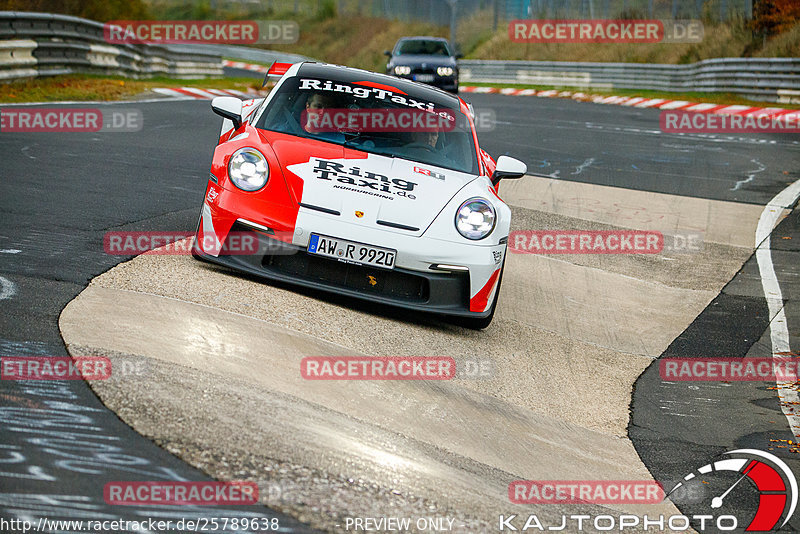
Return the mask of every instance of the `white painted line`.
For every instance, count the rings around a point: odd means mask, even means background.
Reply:
[[[621,104],[623,106],[633,106],[638,103],[644,101],[649,100],[643,97],[634,97]]]
[[[226,93],[231,96],[250,98],[248,94],[241,91],[232,89],[228,90],[223,88],[222,92]]]
[[[720,109],[715,112],[718,114],[732,114],[744,111],[749,109],[753,106],[739,105],[732,105]]]
[[[765,165],[756,159],[754,158],[750,160],[750,161],[759,167],[756,170],[749,171],[748,178],[736,182],[733,188],[729,189],[732,191],[740,190],[741,186],[751,182],[755,179],[755,175],[767,169]]]
[[[196,100],[192,97],[173,89],[167,88],[154,88],[153,91],[159,94],[162,94],[171,98],[175,100]]]
[[[687,101],[672,101],[664,104],[659,107],[659,109],[666,110],[667,110],[678,108],[691,103]]]
[[[770,116],[776,114],[793,118],[795,114],[800,114],[798,111],[791,111],[781,108],[755,108],[745,105],[727,105],[708,103],[700,103],[685,101],[673,101],[669,99],[638,97],[596,95],[555,90],[537,91],[533,89],[524,89],[524,90],[509,88],[462,86],[461,91],[465,93],[498,93],[506,95],[552,97],[570,97],[575,100],[585,99],[595,103],[618,105],[640,108],[654,108],[663,110],[682,109],[686,111],[701,112],[709,111],[718,114],[766,115]]]
[[[770,321],[770,336],[772,348],[772,358],[778,365],[791,363],[789,337],[781,289],[773,266],[770,247],[770,236],[784,209],[792,205],[800,195],[800,180],[797,180],[774,197],[765,207],[759,220],[756,232],[756,257],[762,284],[762,288],[768,305]],[[800,437],[800,415],[794,413],[794,407],[800,405],[800,396],[794,386],[794,382],[776,382],[781,408],[795,437]]]
[[[216,95],[210,94],[207,90],[188,87],[181,87],[181,90],[197,95],[201,98],[210,99]]]
[[[706,103],[698,103],[685,109],[688,111],[692,111],[699,112],[707,110],[712,109],[718,106],[718,104]]]
[[[651,99],[643,102],[641,102],[635,105],[635,107],[639,108],[643,108],[652,107],[663,103],[667,101],[664,99]]]
[[[17,249],[2,249],[1,251],[0,249],[0,253],[9,254],[16,254],[21,252],[21,250]]]
[[[753,117],[762,116],[770,116],[773,114],[782,112],[787,110],[781,108],[758,108],[744,114],[746,116],[755,116]]]
[[[10,299],[17,293],[16,286],[13,282],[4,277],[0,277],[0,300]]]
[[[134,100],[102,101],[59,101],[37,102],[11,103],[4,103],[0,104],[4,108],[9,107],[53,106],[60,105],[73,105],[78,104],[103,106],[127,104],[165,103],[171,101],[171,99],[163,98],[148,98],[150,99]],[[176,100],[195,100],[179,93],[174,93],[181,96],[173,98]],[[159,92],[159,89],[153,89],[154,92]],[[171,97],[173,93],[160,93],[163,94],[169,94]]]

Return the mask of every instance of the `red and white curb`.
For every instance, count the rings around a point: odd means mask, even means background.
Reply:
[[[242,99],[251,99],[260,96],[242,92],[237,90],[207,89],[202,89],[186,87],[180,88],[156,88],[152,91],[172,98],[183,100],[190,99],[212,99],[219,96],[233,96]]]
[[[223,60],[223,67],[235,68],[245,70],[267,74],[269,67],[262,65],[245,63],[237,61]]]
[[[569,98],[580,101],[587,101],[602,104],[620,105],[638,108],[649,108],[665,110],[679,110],[703,113],[750,116],[758,116],[775,117],[792,116],[795,122],[800,116],[800,110],[777,108],[769,108],[753,107],[745,105],[731,105],[707,103],[703,103],[655,98],[593,95],[580,92],[574,93],[570,91],[523,89],[513,88],[461,86],[458,91],[466,93],[491,94],[498,94],[514,96],[527,96]]]

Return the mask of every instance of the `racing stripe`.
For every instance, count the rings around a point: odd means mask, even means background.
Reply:
[[[490,277],[486,284],[477,292],[475,296],[470,299],[470,312],[482,312],[486,310],[489,304],[489,300],[493,293],[493,290],[499,277],[501,269],[497,269]]]
[[[210,207],[204,202],[201,217],[200,234],[199,244],[202,251],[212,256],[217,257],[219,254],[221,247],[218,237],[214,229]],[[211,247],[205,247],[206,243]]]

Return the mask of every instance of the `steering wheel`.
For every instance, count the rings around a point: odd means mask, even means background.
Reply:
[[[435,148],[431,146],[428,144],[417,142],[413,142],[405,145],[405,148],[420,148],[425,149],[431,152],[436,152]]]

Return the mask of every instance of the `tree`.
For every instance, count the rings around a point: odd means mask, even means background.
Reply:
[[[800,3],[796,0],[758,0],[755,6],[754,11],[753,25],[756,30],[767,35],[774,35],[780,33],[789,29],[800,21]]]

